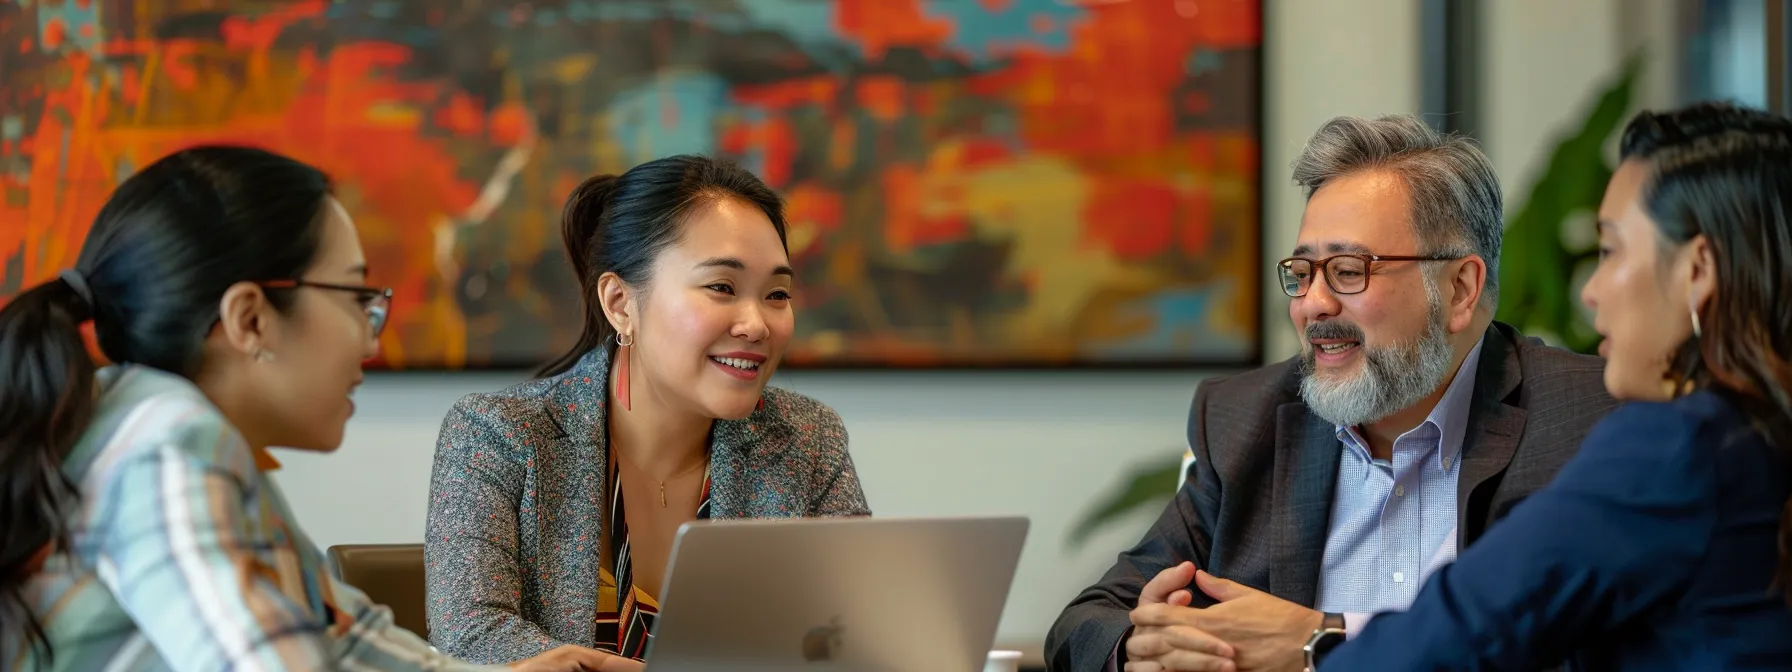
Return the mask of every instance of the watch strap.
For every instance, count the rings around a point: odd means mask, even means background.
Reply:
[[[1323,614],[1321,629],[1334,630],[1347,630],[1347,625],[1343,614],[1337,613],[1327,612]]]
[[[1346,634],[1345,621],[1342,613],[1323,613],[1320,627],[1314,631],[1303,648],[1305,660],[1305,672],[1316,672],[1320,660],[1334,648],[1345,640]]]

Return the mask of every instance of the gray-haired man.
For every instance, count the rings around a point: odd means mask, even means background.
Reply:
[[[1601,360],[1546,346],[1493,319],[1502,229],[1501,194],[1492,165],[1470,140],[1438,133],[1415,117],[1334,118],[1315,134],[1294,166],[1294,177],[1309,193],[1297,245],[1272,271],[1289,298],[1289,316],[1303,339],[1300,356],[1259,370],[1202,381],[1194,398],[1187,431],[1195,460],[1178,495],[1139,544],[1123,554],[1102,580],[1078,596],[1054,624],[1046,645],[1050,670],[1067,672],[1302,668],[1309,643],[1320,649],[1360,628],[1377,611],[1406,607],[1430,571],[1450,561],[1515,503],[1551,480],[1598,417],[1615,405],[1603,390]]]

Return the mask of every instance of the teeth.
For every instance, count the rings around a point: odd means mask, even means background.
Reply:
[[[1336,354],[1347,350],[1355,345],[1354,343],[1335,343],[1333,344],[1325,344],[1317,346],[1319,350],[1328,354]]]
[[[725,365],[744,370],[756,370],[759,366],[758,362],[743,359],[722,357],[712,357],[711,359]]]

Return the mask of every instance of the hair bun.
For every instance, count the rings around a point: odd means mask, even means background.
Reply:
[[[599,232],[606,217],[606,212],[619,183],[618,175],[604,174],[588,178],[576,187],[568,197],[562,212],[562,237],[577,276],[582,284],[592,265],[592,253],[595,246],[601,245]]]

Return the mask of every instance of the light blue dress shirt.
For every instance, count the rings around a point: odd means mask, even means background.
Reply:
[[[1324,553],[1316,605],[1319,611],[1345,614],[1347,629],[1353,637],[1376,612],[1405,609],[1413,602],[1427,575],[1456,559],[1457,498],[1461,450],[1472,401],[1481,345],[1479,341],[1466,357],[1444,395],[1421,424],[1397,437],[1389,460],[1374,460],[1364,438],[1352,427],[1336,428],[1342,454]]]

